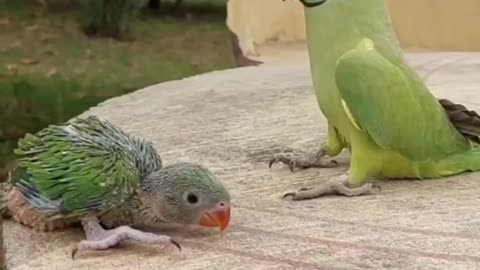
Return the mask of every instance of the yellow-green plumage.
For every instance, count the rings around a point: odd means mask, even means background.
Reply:
[[[306,24],[312,76],[318,101],[321,109],[328,120],[329,128],[327,144],[327,153],[332,156],[336,155],[344,148],[349,148],[351,152],[350,183],[359,185],[364,183],[368,177],[379,176],[394,178],[428,178],[446,176],[463,172],[480,170],[480,150],[456,129],[435,97],[430,93],[422,80],[407,64],[403,57],[390,21],[385,0],[329,0],[319,6],[306,8]]]

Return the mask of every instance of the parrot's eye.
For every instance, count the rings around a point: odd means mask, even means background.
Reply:
[[[193,194],[194,193],[189,193],[187,196],[187,201],[192,204],[196,204],[198,202],[198,198],[197,195]]]

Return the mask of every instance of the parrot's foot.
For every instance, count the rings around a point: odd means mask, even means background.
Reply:
[[[361,186],[353,188],[350,186],[348,173],[346,173],[334,178],[330,180],[326,183],[320,186],[313,188],[302,188],[295,192],[286,193],[282,198],[290,197],[294,200],[307,200],[316,198],[320,197],[324,195],[329,195],[333,194],[340,195],[349,196],[349,197],[362,195],[372,193],[376,187],[380,192],[381,190],[379,185],[372,183],[367,183]]]
[[[106,230],[101,227],[97,218],[93,216],[89,216],[82,219],[82,223],[86,236],[87,240],[81,240],[72,251],[72,259],[75,259],[77,252],[85,250],[104,250],[114,246],[124,240],[133,240],[140,243],[149,244],[158,244],[165,247],[173,244],[181,251],[181,246],[175,241],[168,236],[155,234],[134,229],[128,226],[121,226],[110,230]]]
[[[289,166],[290,170],[293,172],[294,167],[305,169],[314,167],[321,168],[333,168],[339,165],[337,161],[326,158],[326,152],[323,146],[320,150],[312,154],[312,153],[297,157],[295,157],[291,154],[277,154],[270,160],[269,165],[270,168],[275,163],[281,162]]]

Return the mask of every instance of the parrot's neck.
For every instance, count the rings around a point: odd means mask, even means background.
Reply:
[[[323,112],[327,115],[330,108],[340,106],[340,100],[336,89],[335,78],[336,63],[341,56],[348,51],[355,48],[362,42],[369,39],[373,42],[375,49],[379,51],[388,59],[402,63],[402,54],[386,7],[385,0],[328,0],[322,4],[312,7],[305,7],[306,31],[312,77],[318,101]]]
[[[133,223],[137,224],[148,225],[164,223],[166,222],[166,219],[162,217],[158,211],[155,211],[155,207],[153,202],[150,197],[151,195],[141,189],[138,189],[134,196],[131,199],[129,203],[129,210],[133,218]]]
[[[153,147],[148,147],[148,145],[145,141],[135,138],[133,141],[129,142],[129,146],[131,146],[131,155],[133,158],[134,164],[139,171],[139,175],[142,180],[146,178],[153,172],[158,170],[162,168],[162,162],[160,157],[156,151]]]

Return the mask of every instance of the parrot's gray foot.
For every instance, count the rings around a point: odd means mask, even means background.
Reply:
[[[289,166],[289,167],[292,172],[295,167],[299,168],[304,169],[315,167],[320,168],[333,168],[339,165],[337,161],[326,158],[326,152],[323,146],[320,150],[314,153],[310,153],[303,156],[295,157],[291,154],[277,154],[271,159],[269,163],[270,169],[274,163],[280,162],[285,164]]]
[[[76,254],[80,251],[87,250],[104,250],[114,246],[125,240],[134,240],[134,241],[146,244],[157,244],[165,247],[173,244],[181,251],[181,246],[175,241],[168,236],[155,234],[134,229],[128,226],[121,226],[110,230],[106,230],[101,227],[97,218],[93,216],[90,216],[82,219],[82,223],[86,236],[87,240],[81,240],[72,251],[72,259],[75,259]]]
[[[342,195],[350,197],[354,196],[358,196],[372,193],[376,187],[380,192],[381,190],[379,185],[372,183],[367,183],[361,186],[353,188],[350,186],[348,173],[346,173],[330,180],[326,183],[317,187],[313,188],[302,188],[295,192],[286,193],[282,198],[290,197],[294,200],[307,200],[317,198],[326,195]]]

